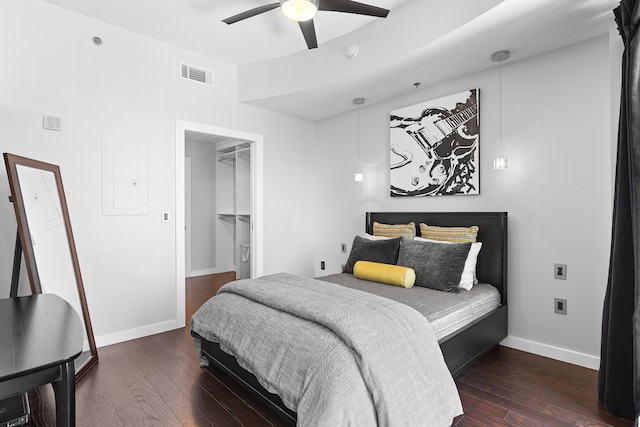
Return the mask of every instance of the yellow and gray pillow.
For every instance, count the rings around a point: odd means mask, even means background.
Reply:
[[[431,240],[445,241],[457,243],[461,243],[476,242],[477,235],[479,230],[479,226],[463,227],[449,227],[431,226],[424,223],[420,223],[420,237]]]
[[[373,224],[373,236],[386,237],[392,238],[403,237],[412,238],[416,236],[416,230],[415,223],[411,222],[408,224],[387,224],[375,222]]]
[[[423,223],[419,225],[422,237],[415,237],[415,223],[403,224],[385,224],[373,222],[373,235],[355,236],[351,252],[342,272],[356,274],[356,264],[361,261],[357,270],[357,278],[404,287],[419,286],[450,292],[458,292],[462,289],[469,290],[476,283],[475,270],[477,259],[482,243],[476,242],[479,226],[453,227],[431,226]]]

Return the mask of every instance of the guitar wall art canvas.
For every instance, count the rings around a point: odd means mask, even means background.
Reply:
[[[390,196],[479,195],[479,88],[391,111],[390,117]]]

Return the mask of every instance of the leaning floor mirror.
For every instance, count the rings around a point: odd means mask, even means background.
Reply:
[[[12,296],[17,296],[17,274],[19,274],[21,254],[23,253],[32,293],[54,293],[66,300],[77,312],[84,326],[83,352],[75,361],[76,382],[86,374],[97,362],[98,358],[73,236],[59,166],[7,153],[3,153],[18,227],[14,265],[14,278],[12,282]]]

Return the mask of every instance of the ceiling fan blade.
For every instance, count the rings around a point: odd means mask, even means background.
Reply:
[[[349,0],[320,0],[318,10],[349,13],[372,16],[386,18],[390,10]]]
[[[232,24],[243,20],[263,13],[274,9],[280,7],[280,2],[274,3],[254,8],[238,14],[222,20],[227,24]]]
[[[313,19],[311,20],[299,22],[299,25],[301,29],[307,45],[309,50],[310,49],[318,48],[316,34]]]

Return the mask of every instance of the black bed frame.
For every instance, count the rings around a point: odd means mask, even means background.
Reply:
[[[478,357],[496,345],[507,336],[507,229],[507,212],[468,212],[446,213],[401,213],[379,212],[381,213],[366,213],[366,232],[373,234],[373,222],[392,224],[406,224],[414,221],[419,236],[419,223],[440,226],[470,226],[477,225],[479,229],[477,241],[482,242],[482,248],[478,257],[476,272],[479,282],[492,284],[501,292],[501,307],[489,313],[462,329],[440,339],[439,343],[447,365],[452,375],[457,376]]]
[[[462,329],[440,339],[439,343],[447,365],[453,376],[458,376],[478,357],[495,346],[507,336],[507,212],[458,212],[434,213],[412,212],[367,212],[366,217],[366,232],[372,234],[373,222],[392,224],[400,224],[415,223],[418,237],[420,223],[439,226],[470,226],[477,225],[479,229],[477,240],[483,243],[478,259],[476,270],[479,282],[492,284],[501,292],[501,306]],[[296,414],[285,406],[279,396],[268,392],[260,385],[254,375],[241,368],[237,363],[235,358],[222,351],[218,344],[201,339],[202,352],[210,362],[210,369],[215,367],[223,371],[256,396],[275,412],[293,424],[296,420]]]

